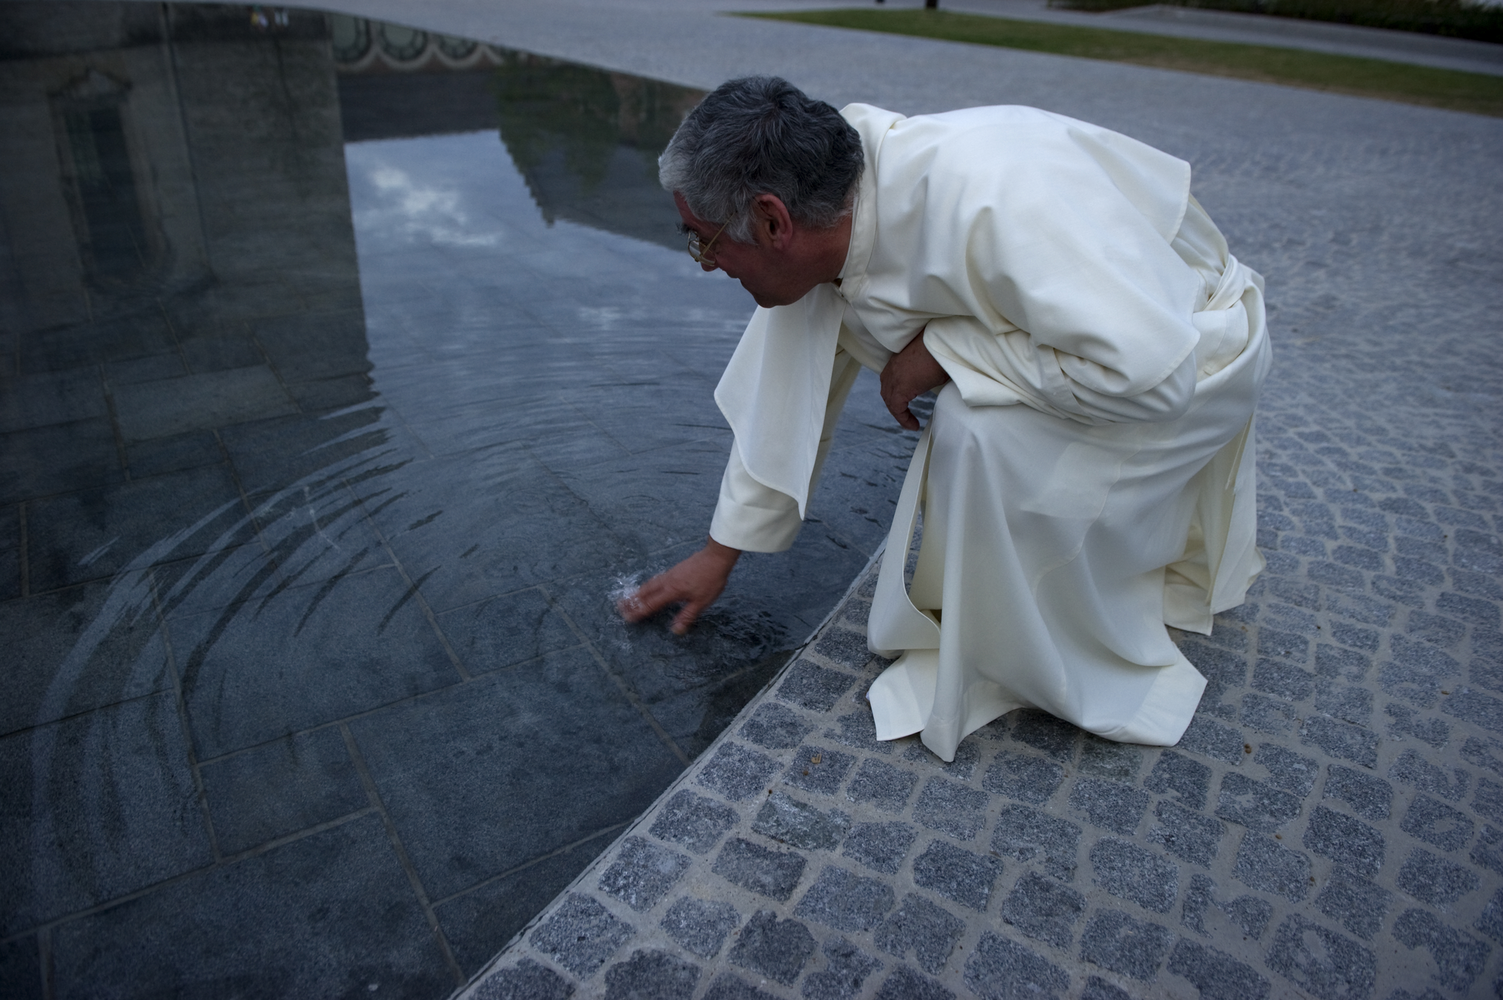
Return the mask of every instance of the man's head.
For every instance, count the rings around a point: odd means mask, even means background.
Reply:
[[[849,213],[864,160],[859,134],[829,104],[811,99],[781,78],[751,77],[727,82],[703,100],[685,119],[659,160],[661,184],[675,195],[686,230],[698,233],[704,243],[724,227],[712,250],[715,263],[746,286],[761,305],[784,304],[839,273],[848,243]]]

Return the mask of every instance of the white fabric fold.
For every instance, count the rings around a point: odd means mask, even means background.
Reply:
[[[757,308],[715,391],[715,400],[735,434],[740,461],[749,476],[768,487],[794,499],[801,519],[805,517],[809,490],[819,450],[820,431],[823,426],[834,355],[845,302],[830,285],[822,284],[793,304],[772,309]]]

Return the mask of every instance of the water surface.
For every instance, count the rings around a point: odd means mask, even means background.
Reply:
[[[800,542],[788,553],[743,560],[724,599],[685,640],[615,619],[609,594],[702,544],[730,437],[710,394],[752,305],[736,283],[702,272],[681,249],[670,198],[655,185],[654,159],[696,92],[410,29],[318,13],[188,5],[13,3],[0,8],[0,214],[6,231],[0,263],[0,629],[15,663],[1,718],[0,980],[9,996],[189,993],[276,997],[379,991],[440,996],[480,966],[700,752],[826,613],[878,544],[909,446],[863,381]]]

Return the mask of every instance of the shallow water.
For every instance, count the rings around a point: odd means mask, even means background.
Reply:
[[[830,608],[879,543],[910,445],[862,381],[800,542],[788,553],[744,560],[721,604],[685,639],[615,618],[611,594],[698,546],[707,526],[730,437],[710,394],[752,305],[737,285],[690,262],[653,169],[657,151],[698,94],[681,88],[392,26],[300,11],[258,25],[245,8],[182,5],[13,3],[0,7],[0,211],[6,234],[0,268],[0,634],[11,649],[8,694],[1,709],[0,993],[57,996],[210,991],[248,996],[320,995],[357,989],[440,995],[478,968],[706,746]]]

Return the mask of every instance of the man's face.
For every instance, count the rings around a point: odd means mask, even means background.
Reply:
[[[707,271],[719,269],[742,284],[759,306],[768,307],[791,304],[806,295],[820,281],[811,279],[804,268],[797,266],[770,244],[761,225],[753,231],[758,240],[752,244],[733,242],[725,232],[714,238],[724,222],[712,222],[695,216],[682,196],[675,191],[674,198],[685,228],[698,234],[702,246],[715,239],[708,252],[714,263],[700,265]]]

